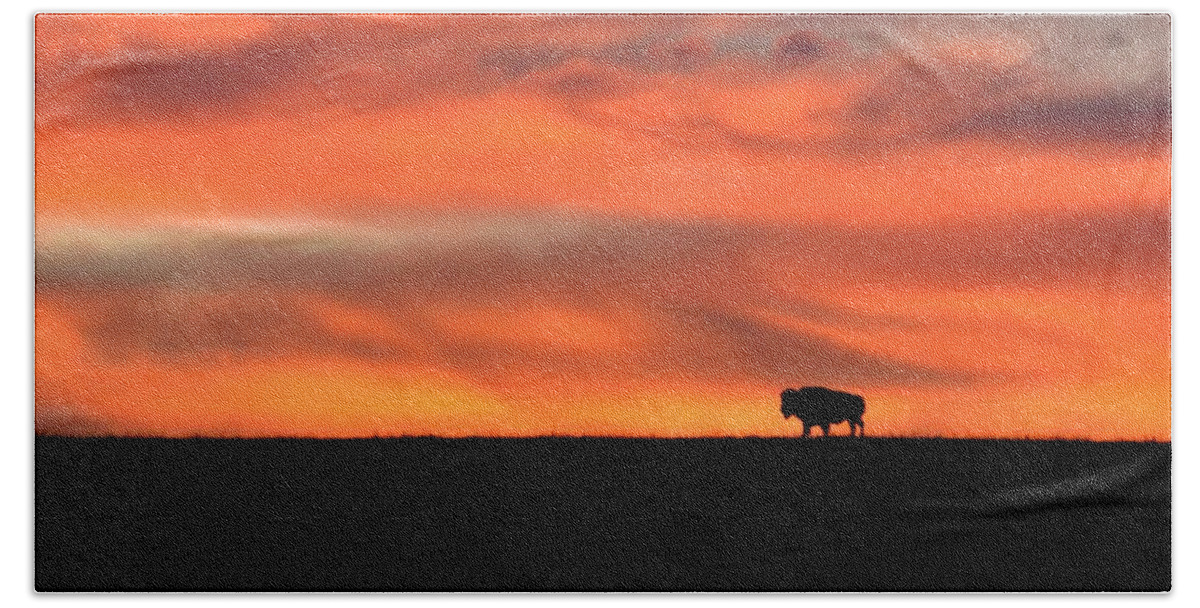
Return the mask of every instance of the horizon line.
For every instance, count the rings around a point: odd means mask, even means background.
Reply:
[[[845,435],[817,436],[813,437],[770,435],[707,435],[685,436],[621,435],[578,435],[556,434],[526,435],[462,435],[408,434],[332,437],[309,435],[264,435],[242,436],[196,434],[190,435],[178,435],[92,434],[80,435],[45,433],[35,433],[35,438],[86,439],[152,439],[175,440],[203,439],[222,440],[282,440],[347,441],[408,439],[472,440],[516,440],[561,439],[588,440],[592,439],[685,441],[690,440],[792,440],[808,442],[819,442],[824,439],[867,440],[966,441],[1056,442],[1101,443],[1140,443],[1171,444],[1173,440],[1151,438],[1099,439],[1072,437],[990,437],[915,435],[876,435],[860,437]]]

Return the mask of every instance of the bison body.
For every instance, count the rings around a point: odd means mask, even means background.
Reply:
[[[828,436],[830,425],[849,422],[852,437],[857,426],[859,437],[864,434],[865,428],[862,418],[865,411],[865,399],[858,395],[837,391],[822,387],[806,387],[799,389],[785,389],[781,395],[781,410],[785,419],[795,416],[803,422],[803,436],[808,437],[813,426],[822,428],[824,435]]]

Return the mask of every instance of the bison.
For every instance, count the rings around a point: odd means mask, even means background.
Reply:
[[[812,426],[820,426],[825,436],[829,435],[830,425],[848,421],[850,425],[850,435],[854,437],[855,425],[859,430],[859,437],[863,436],[865,428],[862,418],[865,410],[865,401],[862,396],[833,390],[822,387],[806,387],[799,389],[785,389],[781,394],[781,410],[785,420],[795,415],[804,425],[803,436],[808,437]]]

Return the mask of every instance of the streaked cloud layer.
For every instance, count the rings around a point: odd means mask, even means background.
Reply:
[[[37,19],[37,386],[39,432],[355,436],[379,434],[780,434],[774,397],[784,385],[827,384],[866,392],[876,430],[898,434],[1170,437],[1170,22],[1163,15],[983,16],[951,15],[336,16],[45,16]]]
[[[596,119],[638,124],[640,116],[604,113],[608,101],[645,95],[662,97],[694,87],[731,90],[776,84],[822,86],[843,99],[755,99],[809,111],[806,118],[827,125],[835,135],[868,139],[950,137],[971,132],[1049,140],[1066,137],[1124,141],[1162,138],[1170,128],[1169,21],[1163,15],[985,16],[955,15],[820,15],[772,16],[706,15],[540,16],[242,16],[187,16],[192,27],[176,28],[179,17],[49,16],[39,19],[38,117],[44,120],[140,121],[252,113],[304,113],[332,107],[367,113],[462,96],[486,97],[500,90],[528,90]],[[688,114],[658,117],[696,128],[707,123],[737,130],[722,118],[739,108],[703,108],[678,98],[667,102]],[[797,142],[817,138],[791,132]]]

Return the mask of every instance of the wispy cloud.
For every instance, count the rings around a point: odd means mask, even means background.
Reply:
[[[1116,205],[1109,210],[969,219],[903,227],[742,223],[707,220],[654,220],[537,212],[437,212],[365,224],[214,224],[209,228],[166,227],[128,230],[112,227],[55,227],[38,235],[36,274],[39,288],[95,286],[114,287],[266,284],[349,291],[368,290],[439,294],[578,293],[586,300],[610,291],[655,299],[669,292],[685,298],[742,293],[768,272],[767,264],[781,270],[803,268],[824,276],[922,284],[976,286],[1088,281],[1117,272],[1163,281],[1168,274],[1171,231],[1169,209]]]
[[[688,103],[698,87],[728,88],[750,83],[787,82],[801,72],[869,83],[839,117],[841,134],[832,149],[971,136],[1049,144],[1066,139],[1161,142],[1169,133],[1169,18],[1159,15],[1095,16],[1085,15],[980,17],[879,15],[711,16],[696,15],[556,16],[246,16],[270,24],[259,34],[219,48],[179,49],[130,36],[123,46],[65,54],[58,52],[76,37],[87,38],[87,28],[56,26],[85,24],[91,16],[40,16],[37,113],[43,126],[73,121],[146,121],[341,110],[375,112],[434,100],[481,96],[500,89],[528,89],[568,105],[567,110],[586,117],[596,110],[578,107],[602,98],[632,95],[648,89],[679,90],[673,140],[743,145],[751,150],[794,153],[827,143],[800,133],[744,133],[711,114],[689,114]],[[662,124],[642,124],[631,115],[611,126],[662,134]],[[140,18],[128,15],[113,22],[136,33]]]
[[[1165,213],[1124,211],[1108,214],[931,227],[919,230],[795,228],[696,222],[655,222],[579,216],[517,215],[444,216],[434,220],[381,226],[330,225],[286,231],[236,228],[145,231],[135,235],[65,230],[39,239],[36,274],[39,297],[75,297],[92,345],[112,359],[146,354],[168,359],[307,354],[444,367],[496,386],[523,368],[566,375],[597,386],[682,379],[768,386],[801,377],[854,385],[928,385],[976,381],[971,372],[882,357],[842,343],[817,329],[915,328],[926,321],[894,315],[862,313],[778,286],[807,273],[797,287],[851,285],[856,281],[963,287],[1128,281],[1163,283],[1169,272],[1169,220]],[[565,323],[598,327],[613,340],[606,348],[573,347],[558,337],[523,325]],[[346,333],[313,298],[355,310],[389,332]],[[483,330],[497,322],[511,330]]]

